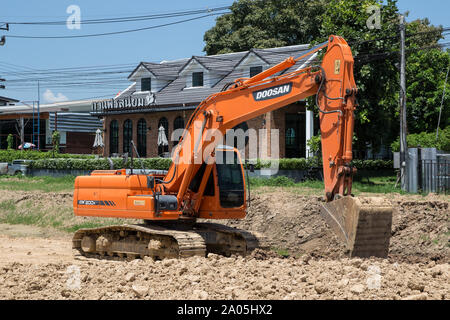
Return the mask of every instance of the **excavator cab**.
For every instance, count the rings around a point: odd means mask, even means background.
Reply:
[[[216,171],[218,180],[219,198],[220,206],[223,208],[234,208],[243,206],[245,202],[245,191],[243,167],[238,151],[235,149],[232,150],[220,149],[216,152]]]
[[[246,200],[245,176],[240,155],[238,150],[232,147],[220,145],[215,150],[214,161],[210,164],[202,164],[191,184],[190,189],[195,192],[199,192],[201,188],[202,182],[206,185],[203,191],[203,196],[198,216],[200,218],[210,219],[213,215],[215,219],[240,219],[245,217],[247,207]]]

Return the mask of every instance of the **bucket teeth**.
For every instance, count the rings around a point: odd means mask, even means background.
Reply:
[[[391,204],[380,198],[361,198],[346,197],[328,203],[322,204],[320,212],[322,216],[342,242],[346,244],[351,257],[360,257],[365,258],[372,257],[387,258],[389,251],[389,246],[391,234],[392,220],[392,214],[393,210]]]

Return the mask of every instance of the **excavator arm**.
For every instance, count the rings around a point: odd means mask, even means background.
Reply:
[[[357,89],[353,73],[354,62],[350,47],[342,37],[330,36],[328,42],[319,45],[301,56],[289,58],[277,65],[249,79],[237,79],[230,89],[213,95],[202,102],[191,117],[180,144],[174,154],[173,163],[164,181],[166,192],[177,194],[177,201],[182,211],[195,213],[199,208],[211,166],[204,173],[202,186],[195,195],[187,194],[191,182],[204,158],[213,158],[215,148],[221,141],[209,138],[208,133],[212,129],[220,132],[222,137],[230,129],[243,122],[316,94],[316,101],[320,114],[320,124],[325,194],[326,203],[321,206],[321,214],[340,239],[347,244],[351,256],[367,257],[371,256],[386,257],[388,252],[392,220],[392,209],[389,204],[379,199],[358,199],[351,196],[353,177],[357,170],[351,166],[354,128],[354,111],[357,106],[356,99]],[[299,61],[327,47],[320,66],[312,66],[292,72],[283,73]]]
[[[176,192],[179,205],[185,198],[187,190],[201,163],[200,157],[205,157],[205,150],[213,151],[220,141],[210,139],[211,131],[217,130],[224,136],[226,131],[243,122],[311,96],[316,95],[320,114],[320,127],[322,135],[322,144],[325,190],[327,201],[333,200],[337,195],[344,196],[350,195],[354,170],[349,166],[352,159],[352,148],[354,113],[357,89],[353,76],[353,58],[350,48],[343,38],[331,35],[328,42],[321,44],[299,57],[291,57],[277,65],[249,79],[237,79],[230,89],[212,95],[200,104],[191,117],[180,143],[174,153],[172,165],[164,181],[167,192]],[[292,67],[299,61],[326,47],[327,47],[321,66],[313,66],[287,73],[282,72]]]

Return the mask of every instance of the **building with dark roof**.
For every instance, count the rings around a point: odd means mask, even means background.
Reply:
[[[19,100],[14,99],[1,96],[0,97],[0,106],[14,106],[17,102],[18,104]]]
[[[193,56],[189,58],[158,63],[141,62],[128,77],[132,84],[113,99],[93,102],[91,114],[104,119],[104,127],[105,155],[121,154],[129,152],[130,139],[136,141],[140,155],[144,157],[153,157],[172,150],[178,141],[171,141],[166,148],[157,145],[158,130],[162,125],[170,142],[174,130],[184,127],[193,111],[199,103],[210,95],[219,92],[235,79],[251,77],[277,64],[291,56],[295,56],[310,49],[308,44],[266,49],[253,49],[243,52],[206,56]],[[248,127],[255,129],[279,130],[279,141],[270,141],[279,145],[280,157],[297,158],[308,156],[306,142],[313,134],[313,114],[306,110],[306,102],[300,101],[246,122]],[[305,67],[313,62],[315,55],[308,60],[283,72],[295,71],[300,67]]]

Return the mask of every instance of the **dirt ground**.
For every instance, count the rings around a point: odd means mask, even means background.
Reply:
[[[273,252],[256,251],[249,257],[223,257],[211,254],[206,258],[197,257],[181,260],[154,261],[150,259],[121,262],[88,259],[72,254],[70,234],[47,229],[28,226],[4,224],[0,225],[0,299],[414,299],[423,300],[427,299],[450,300],[450,281],[449,198],[435,196],[419,197],[392,195],[388,196],[395,209],[389,259],[347,259],[343,246],[318,215],[320,202],[318,196],[303,196],[291,192],[269,189],[263,190],[252,196],[251,208],[246,220],[226,223],[235,227],[263,232],[271,240],[274,248],[290,254],[290,258],[284,258]],[[25,195],[31,199],[45,199],[45,210],[52,211],[52,202],[63,200],[69,206],[70,196],[54,194],[50,197],[34,192]],[[12,199],[23,201],[23,196],[7,195],[0,190],[0,202]]]

